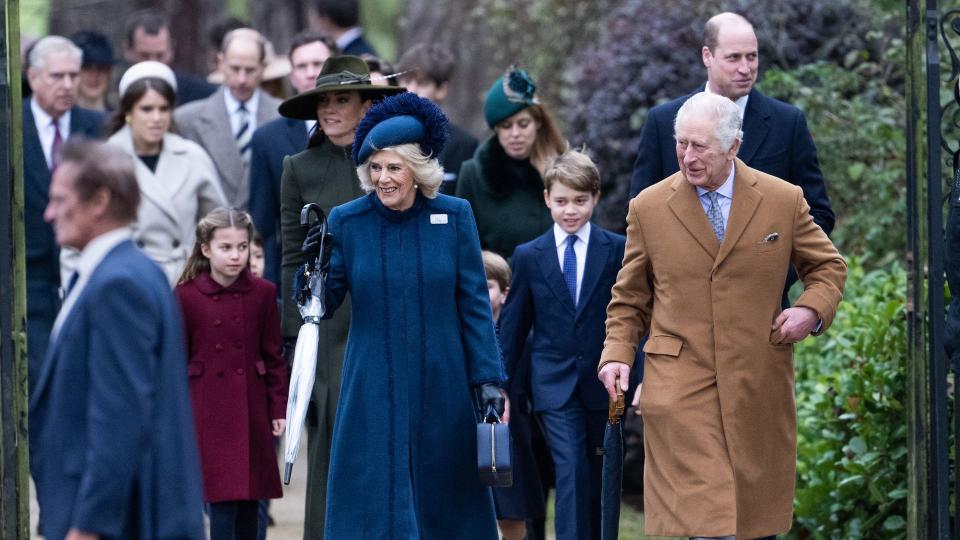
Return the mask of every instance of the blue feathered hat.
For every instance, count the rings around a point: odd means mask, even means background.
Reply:
[[[372,153],[387,147],[410,143],[418,144],[424,154],[434,158],[438,157],[448,137],[448,120],[442,111],[433,103],[410,92],[404,92],[387,98],[371,107],[356,129],[352,152],[353,162],[358,166],[366,162]]]

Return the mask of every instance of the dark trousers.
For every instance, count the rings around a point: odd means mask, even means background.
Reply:
[[[555,527],[557,540],[578,540],[599,539],[600,495],[602,456],[598,451],[603,445],[604,423],[607,417],[607,411],[588,411],[575,393],[561,409],[541,411],[548,444],[556,472]]]
[[[243,501],[228,501],[211,503],[209,512],[210,522],[210,540],[256,540],[258,532],[258,510],[259,502],[255,500],[245,500]]]

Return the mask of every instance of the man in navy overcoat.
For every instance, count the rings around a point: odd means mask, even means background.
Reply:
[[[53,176],[45,219],[54,226],[58,244],[80,250],[78,265],[53,328],[48,354],[30,400],[30,439],[31,463],[43,524],[43,533],[47,539],[102,537],[132,539],[162,538],[203,539],[201,479],[188,389],[181,319],[164,273],[132,243],[130,224],[135,220],[140,197],[132,159],[119,150],[97,143],[75,139],[64,146],[62,159]]]
[[[52,168],[55,164],[54,150],[71,136],[99,137],[103,120],[101,113],[75,107],[82,51],[65,38],[58,36],[49,36],[37,41],[29,57],[28,79],[33,91],[32,97],[23,101],[23,117],[24,223],[26,253],[28,358],[29,386],[33,387],[46,351],[50,330],[60,305],[60,273],[59,254],[52,228],[43,221],[43,213],[47,203]]]
[[[644,189],[679,171],[675,147],[673,123],[680,106],[696,93],[705,91],[722,95],[736,102],[742,110],[744,138],[737,156],[749,166],[800,186],[808,203],[813,220],[829,235],[833,228],[835,220],[818,160],[816,148],[808,129],[804,115],[798,108],[766,96],[754,88],[758,70],[758,44],[752,25],[741,16],[723,12],[710,19],[705,27],[702,57],[707,70],[707,83],[691,93],[650,109],[644,124],[629,193],[631,198]]]
[[[277,285],[281,297],[290,297],[279,289],[281,283],[280,192],[283,160],[285,156],[297,154],[307,148],[308,134],[316,124],[316,120],[303,120],[280,117],[267,123],[255,130],[251,138],[250,193],[248,207],[256,229],[263,239],[265,255],[265,272],[263,277]],[[291,64],[290,82],[298,94],[313,88],[324,62],[331,54],[332,45],[326,37],[314,31],[304,31],[293,37],[289,57]]]

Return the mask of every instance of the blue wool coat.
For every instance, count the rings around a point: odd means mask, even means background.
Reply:
[[[495,337],[475,221],[468,202],[441,194],[430,200],[418,194],[414,206],[402,213],[386,209],[373,193],[333,209],[328,220],[334,243],[327,291],[328,317],[349,291],[353,307],[334,434],[327,501],[326,538],[467,539],[497,539],[497,531],[491,491],[480,484],[476,464],[476,412],[470,387],[483,382],[503,382],[505,375]]]

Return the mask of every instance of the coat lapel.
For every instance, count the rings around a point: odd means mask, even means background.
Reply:
[[[200,119],[203,125],[197,132],[202,141],[201,145],[207,150],[222,176],[221,180],[228,199],[232,201],[242,187],[243,178],[242,159],[234,139],[224,99],[222,92],[216,92],[207,100]]]
[[[592,225],[582,280],[577,305],[577,319],[581,316],[587,302],[583,300],[590,298],[599,281],[609,257],[609,240],[595,224]]]
[[[724,237],[724,241],[715,260],[713,268],[717,268],[729,254],[742,235],[747,225],[752,218],[763,196],[759,191],[755,189],[756,178],[748,172],[747,167],[741,160],[735,159],[735,165],[736,171],[732,204]]]
[[[770,115],[764,96],[754,89],[750,94],[744,114],[743,125],[744,136],[742,145],[737,156],[744,162],[749,162],[752,158],[769,132],[769,122]]]
[[[697,195],[696,188],[687,182],[682,173],[677,173],[672,181],[674,193],[668,197],[667,202],[668,206],[691,235],[710,256],[711,258],[716,259],[719,248],[716,236],[711,226],[701,203]]]
[[[285,131],[289,143],[291,148],[295,148],[297,153],[303,151],[306,147],[308,139],[308,135],[305,122],[303,120],[289,119],[285,119],[287,127]]]
[[[42,183],[26,182],[25,189],[36,189],[42,196],[41,200],[46,201],[48,196],[51,175],[44,156],[36,125],[36,121],[31,109],[29,99],[25,99],[23,109],[23,148],[25,169],[30,168],[32,163],[39,167],[33,167],[35,175],[26,170],[24,172],[25,179],[32,176],[38,179]]]
[[[126,126],[110,137],[108,142],[122,149],[128,154],[134,157],[135,169],[141,194],[159,208],[171,222],[178,223],[178,213],[171,196],[187,178],[184,174],[177,174],[169,170],[172,161],[168,158],[164,160],[165,154],[170,154],[171,138],[168,133],[164,136],[163,149],[157,165],[156,174],[152,171],[137,157],[133,144],[130,128]],[[168,182],[172,185],[163,185]]]
[[[545,282],[555,295],[560,303],[574,315],[576,311],[575,307],[562,275],[559,261],[557,255],[554,235],[552,227],[546,233],[537,239],[535,248],[541,252],[537,259],[537,263],[543,274]]]

